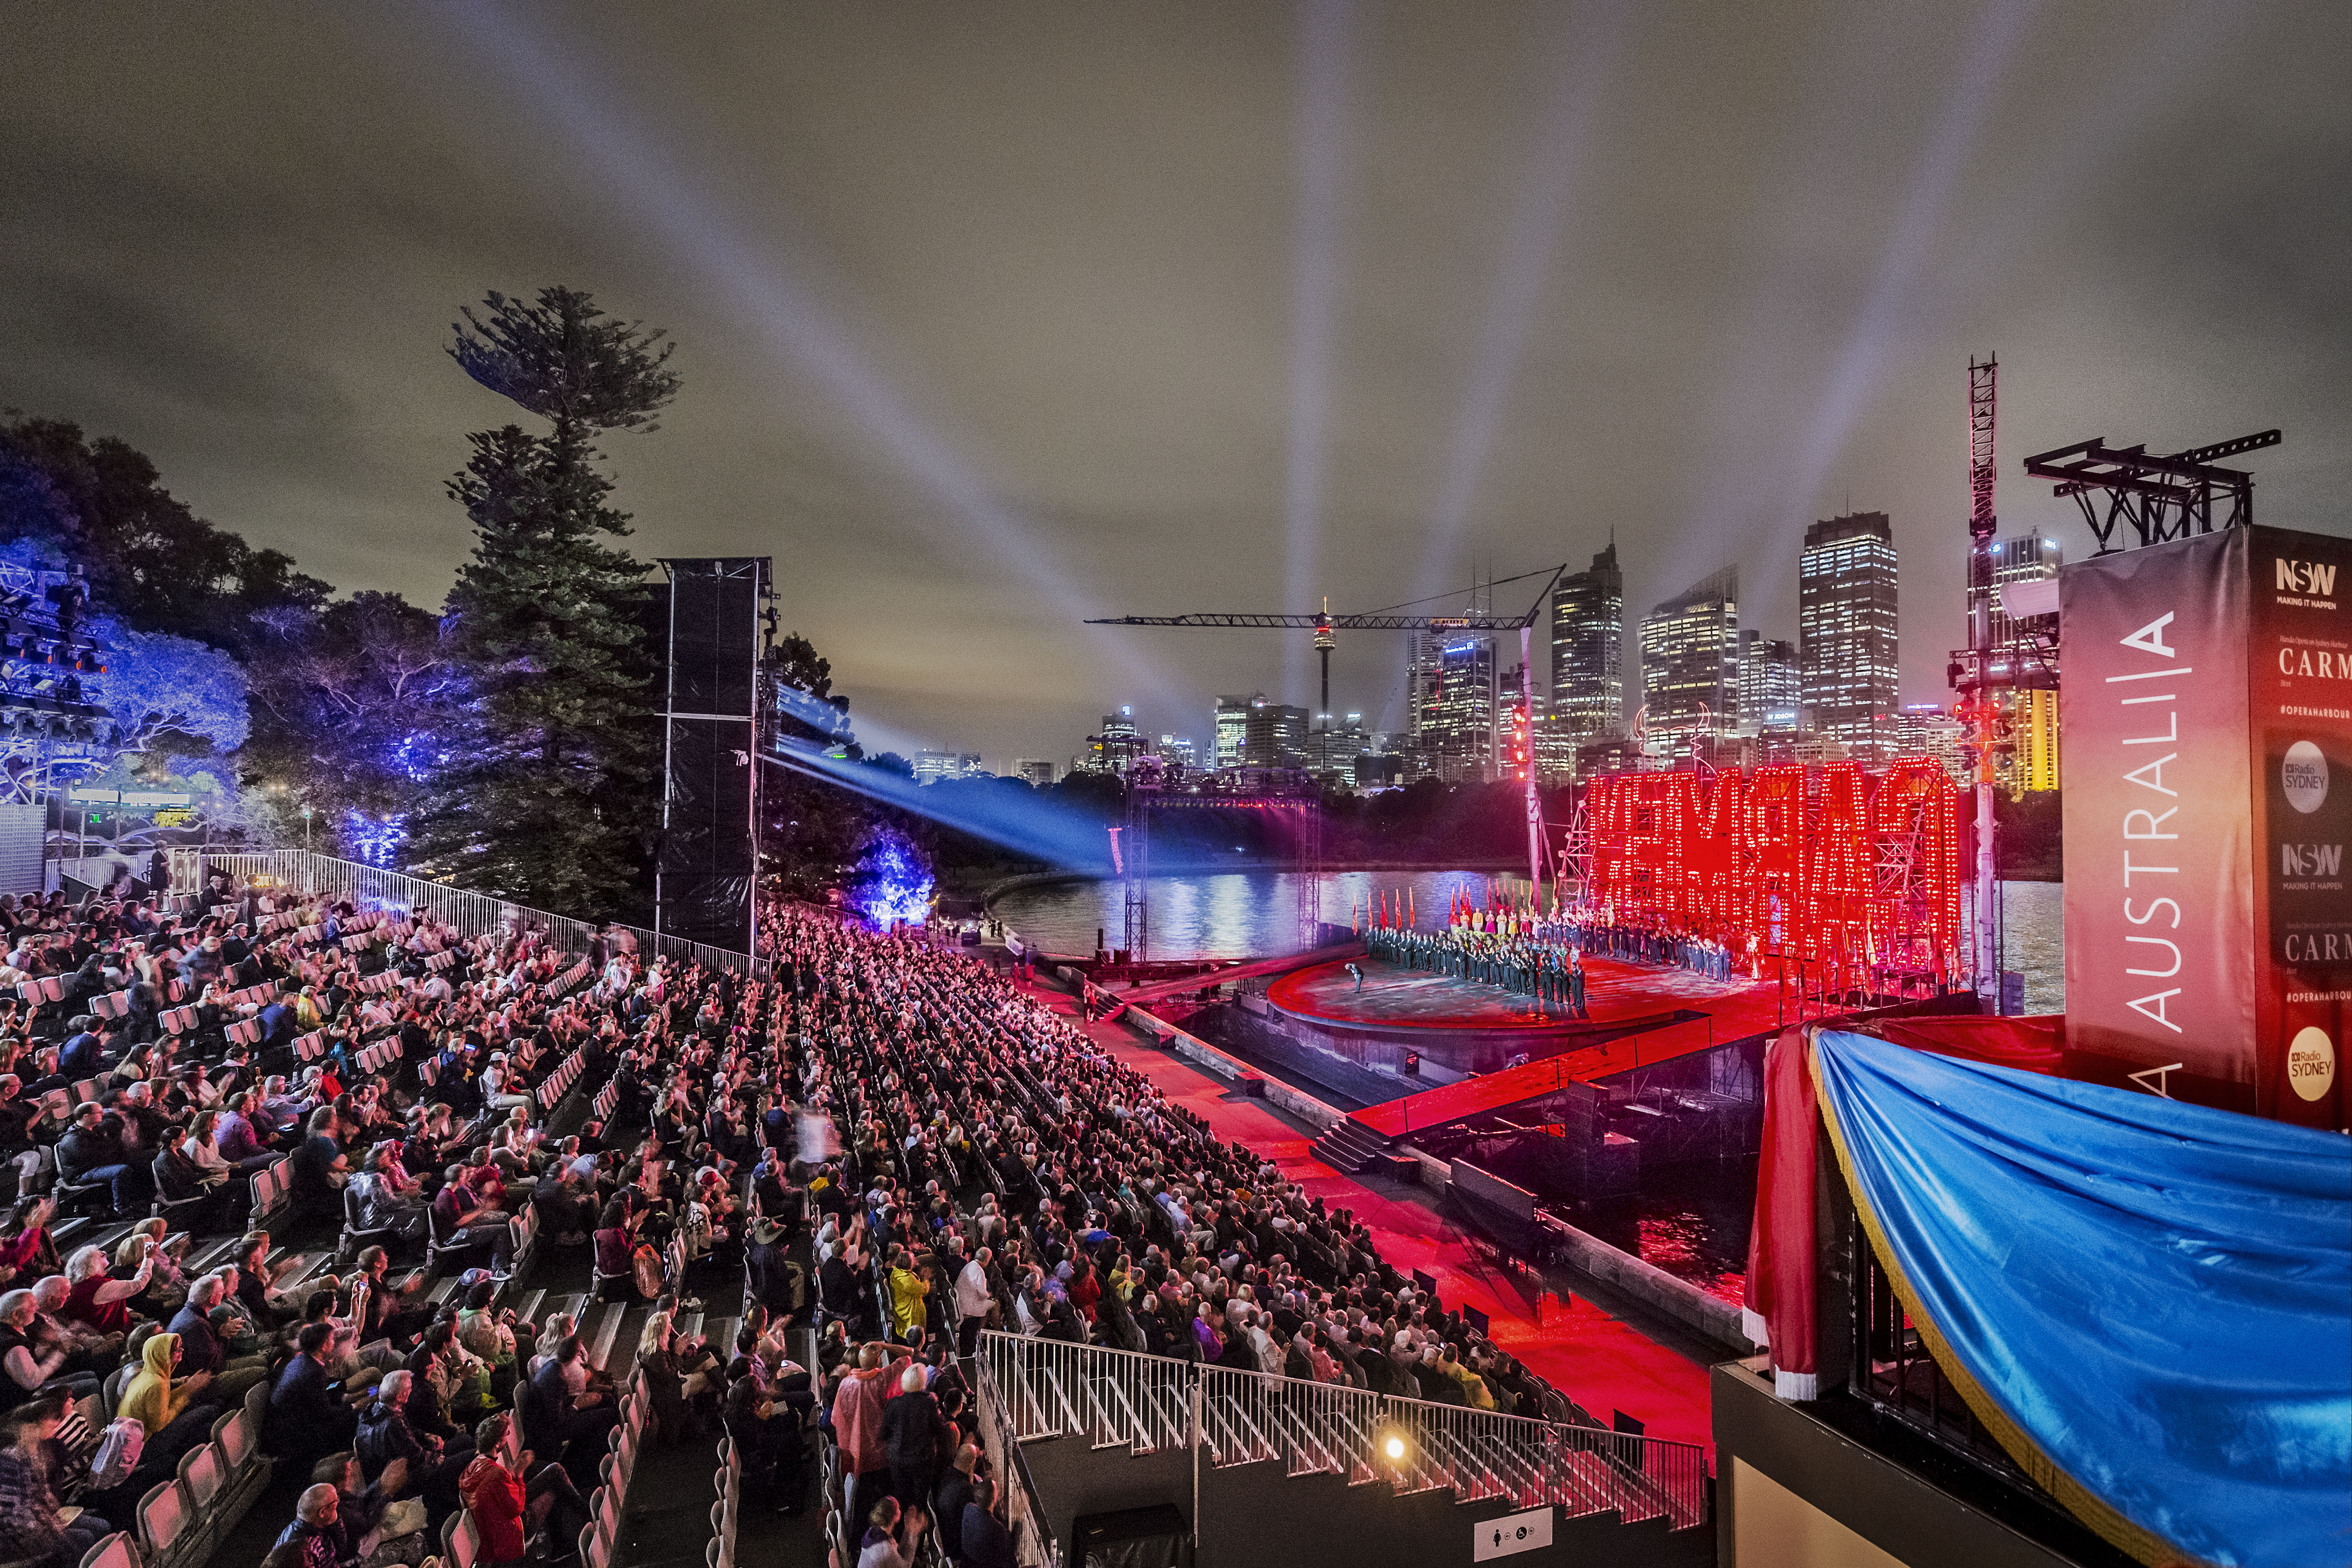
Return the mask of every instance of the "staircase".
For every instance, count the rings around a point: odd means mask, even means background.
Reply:
[[[1201,1478],[1262,1464],[1280,1478],[1324,1477],[1349,1490],[1371,1485],[1396,1497],[1444,1492],[1457,1505],[1499,1503],[1517,1510],[1557,1507],[1564,1519],[1648,1527],[1660,1535],[1698,1531],[1706,1545],[1690,1550],[1695,1558],[1712,1562],[1712,1500],[1706,1452],[1696,1445],[1378,1394],[1366,1390],[1282,1379],[1089,1346],[1069,1345],[991,1331],[982,1334],[979,1358],[983,1428],[1000,1444],[1060,1439],[1065,1447],[1036,1449],[1034,1461],[1055,1471],[1072,1466],[1071,1453],[1112,1450],[1135,1458],[1197,1451]]]
[[[1310,1152],[1328,1166],[1352,1175],[1386,1163],[1391,1139],[1369,1129],[1352,1118],[1343,1118],[1309,1143]]]

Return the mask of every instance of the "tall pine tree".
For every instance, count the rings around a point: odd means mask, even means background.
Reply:
[[[447,488],[473,521],[477,543],[450,595],[457,658],[470,688],[466,710],[417,835],[424,862],[461,884],[553,911],[586,916],[614,912],[640,870],[655,784],[654,732],[642,624],[645,566],[610,542],[628,535],[628,516],[609,504],[614,485],[597,467],[596,436],[608,431],[647,431],[679,385],[662,331],[607,317],[584,291],[545,289],[530,303],[490,292],[480,313],[466,309],[448,352],[470,377],[549,423],[544,436],[514,425],[470,435],[471,458]]]

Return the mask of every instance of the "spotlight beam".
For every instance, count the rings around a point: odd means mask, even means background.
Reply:
[[[1355,13],[1351,0],[1307,0],[1301,11],[1298,202],[1293,258],[1289,424],[1286,481],[1286,600],[1311,601],[1318,571],[1339,282],[1349,50]],[[1307,646],[1286,643],[1285,697],[1295,694],[1305,680]]]
[[[763,762],[835,785],[1054,865],[1080,869],[1104,869],[1108,859],[1102,823],[1006,790],[1002,799],[991,799],[992,791],[955,789],[953,801],[940,786],[922,787],[898,773],[788,746],[761,752]]]
[[[1559,236],[1580,176],[1606,79],[1618,56],[1630,11],[1620,0],[1591,0],[1557,28],[1550,81],[1526,182],[1507,237],[1462,406],[1449,443],[1415,584],[1423,594],[1433,592],[1463,533],[1559,247]]]
[[[972,464],[904,398],[810,282],[787,268],[772,242],[757,242],[724,214],[723,206],[685,160],[665,156],[650,138],[625,128],[622,91],[530,29],[516,9],[463,6],[444,0],[438,7],[446,27],[469,52],[497,62],[507,82],[571,138],[638,215],[646,235],[725,289],[756,339],[822,391],[868,446],[927,496],[942,516],[937,537],[965,563],[994,561],[1007,576],[1042,590],[1066,620],[1082,621],[1087,599],[1065,578],[1056,561]],[[1191,707],[1156,670],[1106,638],[1095,640],[1096,654],[1121,671],[1123,681],[1176,711]],[[916,521],[932,521],[924,509],[914,509]]]

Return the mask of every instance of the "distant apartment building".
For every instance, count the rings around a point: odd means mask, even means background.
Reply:
[[[1271,702],[1260,695],[1253,698],[1247,715],[1241,763],[1248,766],[1295,769],[1310,765],[1309,712],[1305,708]]]
[[[1056,764],[1050,759],[1024,758],[1016,760],[1013,765],[1013,773],[1034,786],[1045,787],[1055,783],[1057,775]]]
[[[1222,769],[1243,765],[1248,725],[1248,717],[1253,702],[1265,700],[1263,692],[1252,696],[1223,695],[1218,698],[1213,717],[1212,766]]]
[[[983,772],[981,754],[926,750],[919,752],[914,761],[914,776],[918,785],[978,775]]]
[[[1966,759],[1960,743],[1965,728],[1944,706],[1930,703],[1902,705],[1887,735],[1887,759],[1924,756],[1938,761],[1956,781],[1965,779]]]
[[[1751,628],[1741,633],[1738,685],[1739,731],[1748,736],[1793,734],[1801,726],[1801,679],[1797,647],[1790,641],[1769,638]]]
[[[1566,733],[1577,742],[1611,731],[1622,722],[1623,688],[1622,668],[1624,628],[1622,580],[1612,539],[1607,549],[1594,556],[1589,570],[1562,579],[1553,593],[1550,605],[1550,675],[1549,713],[1564,726]]]
[[[1089,766],[1093,771],[1124,777],[1137,759],[1149,752],[1148,738],[1133,720],[1131,706],[1122,706],[1116,713],[1104,715],[1099,731],[1087,739]]]
[[[1861,512],[1818,521],[1808,528],[1800,564],[1800,640],[1801,697],[1809,730],[1838,739],[1860,760],[1874,763],[1886,753],[1899,701],[1897,644],[1897,561],[1888,517],[1883,512]]]
[[[1658,604],[1641,624],[1640,640],[1645,727],[1650,754],[1676,758],[1690,756],[1696,742],[1727,738],[1734,733],[1738,708],[1739,626],[1738,568],[1732,566],[1706,578],[1681,595]]]
[[[1191,770],[1198,767],[1198,747],[1191,738],[1164,733],[1160,738],[1158,752],[1164,762]]]

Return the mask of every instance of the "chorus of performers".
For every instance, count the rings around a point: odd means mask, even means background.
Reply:
[[[1744,955],[1715,937],[1617,921],[1610,910],[1569,909],[1546,915],[1526,901],[1515,903],[1491,896],[1483,906],[1465,894],[1456,893],[1444,928],[1428,932],[1412,928],[1410,907],[1383,899],[1364,935],[1370,955],[1395,965],[1498,986],[1580,1014],[1586,1007],[1587,979],[1583,960],[1586,953],[1644,964],[1681,967],[1727,983],[1743,958],[1752,970],[1756,955],[1752,938]]]

